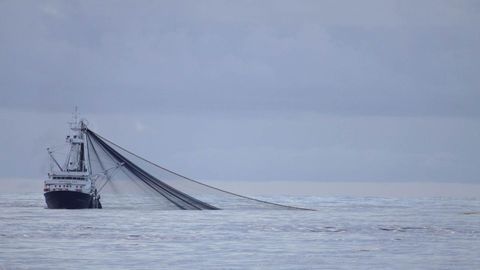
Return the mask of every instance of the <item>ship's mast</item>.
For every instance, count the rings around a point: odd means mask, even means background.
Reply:
[[[83,172],[87,174],[91,174],[89,166],[88,151],[86,135],[87,125],[85,120],[79,120],[77,107],[75,107],[75,111],[73,115],[73,121],[69,122],[71,130],[73,131],[71,135],[67,136],[67,141],[70,145],[70,150],[66,160],[65,167],[66,171]]]

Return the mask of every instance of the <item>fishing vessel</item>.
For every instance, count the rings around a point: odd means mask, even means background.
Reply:
[[[208,185],[177,173],[139,156],[95,132],[88,128],[88,123],[85,119],[78,120],[78,114],[76,109],[73,120],[70,124],[71,133],[66,136],[66,153],[64,164],[57,162],[56,153],[53,148],[47,148],[51,161],[50,171],[44,185],[44,194],[47,207],[53,209],[69,209],[102,208],[100,201],[100,193],[108,183],[113,188],[120,184],[131,183],[135,187],[149,194],[153,194],[161,209],[198,210],[243,209],[306,209],[266,201],[237,194]],[[133,194],[128,190],[126,194]]]
[[[78,121],[78,114],[75,112],[74,121],[70,123],[71,134],[66,136],[66,142],[69,149],[64,163],[60,164],[54,156],[51,148],[46,148],[51,159],[51,166],[48,174],[48,178],[44,183],[44,195],[48,209],[72,209],[95,208],[102,208],[100,201],[100,196],[97,191],[96,182],[98,175],[93,175],[90,166],[88,157],[89,155],[86,138],[87,124],[85,120]]]

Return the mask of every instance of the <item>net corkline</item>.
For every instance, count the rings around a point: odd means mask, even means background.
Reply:
[[[175,172],[146,159],[124,148],[89,129],[86,129],[87,144],[89,156],[90,166],[93,173],[102,171],[105,176],[105,182],[101,188],[110,183],[111,184],[118,180],[125,179],[132,181],[138,186],[142,186],[157,195],[165,209],[202,210],[239,209],[274,209],[297,210],[313,210],[311,209],[297,207],[275,203],[238,194],[208,185]],[[108,168],[116,168],[114,171]]]

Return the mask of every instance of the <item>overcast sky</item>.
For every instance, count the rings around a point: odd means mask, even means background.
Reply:
[[[43,178],[49,168],[46,147],[62,143],[75,104],[98,133],[158,163],[196,179],[222,181],[333,181],[479,183],[480,172],[480,1],[282,1],[0,1],[0,178],[4,181],[19,178]]]

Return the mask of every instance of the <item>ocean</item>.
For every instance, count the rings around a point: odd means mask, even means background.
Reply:
[[[480,199],[424,198],[338,197],[301,197],[275,196],[263,198],[271,201],[316,209],[317,211],[283,210],[236,210],[202,211],[162,210],[149,203],[141,202],[133,197],[106,194],[101,198],[105,209],[63,210],[46,209],[42,193],[0,194],[0,269],[251,269],[480,269]]]

